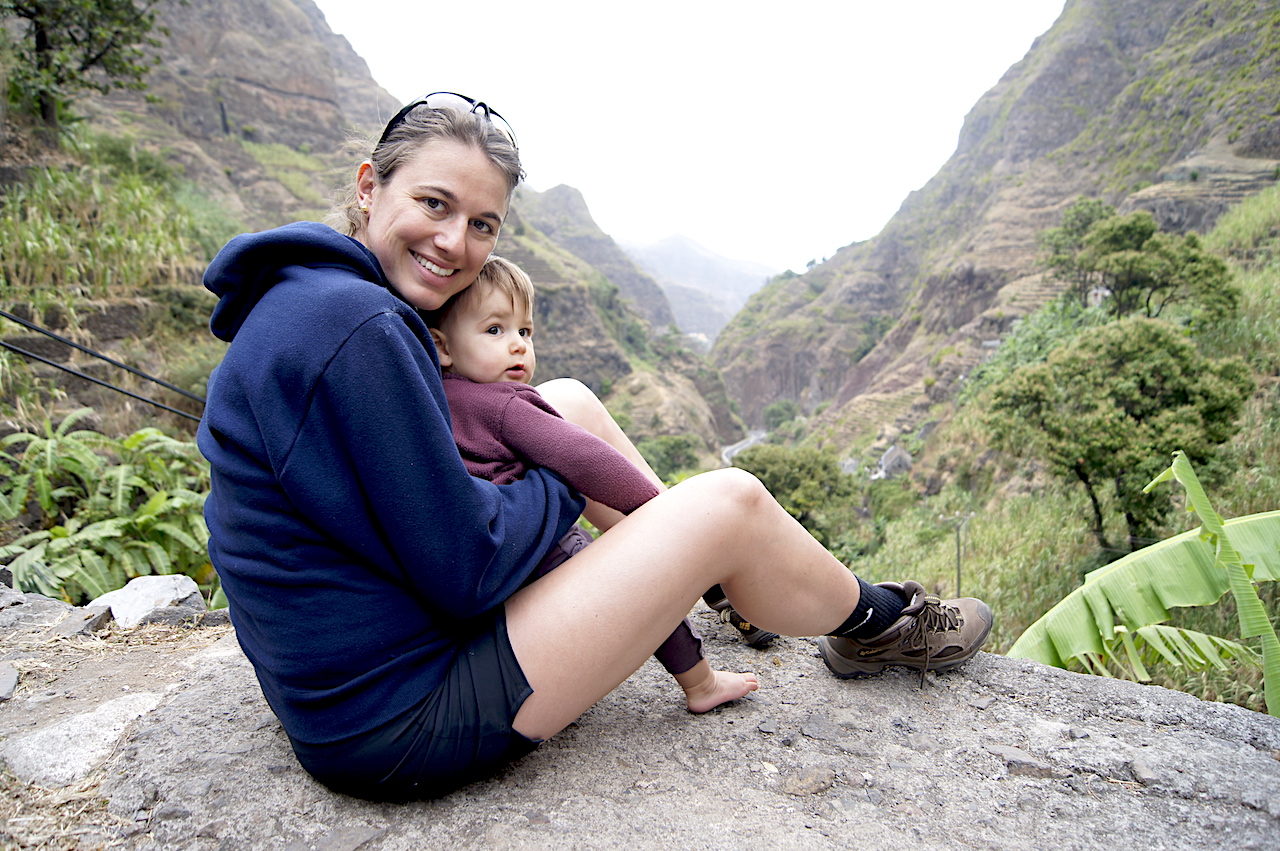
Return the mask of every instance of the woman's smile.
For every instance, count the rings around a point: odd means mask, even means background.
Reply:
[[[368,215],[366,225],[354,235],[376,255],[389,283],[401,297],[419,310],[434,310],[473,282],[491,252],[508,209],[508,184],[505,176],[482,151],[456,140],[437,140],[424,145],[397,168],[385,182],[378,182],[371,165],[363,165],[358,179],[359,198]]]

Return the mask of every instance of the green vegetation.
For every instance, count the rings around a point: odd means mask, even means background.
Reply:
[[[1085,578],[1145,541],[1168,538],[1186,530],[1170,493],[1142,489],[1180,448],[1218,493],[1219,509],[1227,516],[1263,513],[1280,507],[1280,362],[1280,205],[1279,186],[1241,204],[1199,242],[1200,250],[1225,263],[1238,297],[1238,310],[1210,316],[1193,299],[1172,303],[1156,318],[1118,318],[1106,306],[1084,307],[1074,292],[1021,321],[967,383],[944,421],[919,450],[913,475],[886,481],[851,475],[844,487],[804,492],[793,514],[840,519],[818,529],[828,547],[869,582],[914,576],[937,594],[953,595],[961,572],[964,593],[984,597],[998,614],[989,649],[1002,653],[1043,615],[1083,584]],[[1244,650],[1235,659],[1216,641],[1223,666],[1196,667],[1189,659],[1141,656],[1150,680],[1205,697],[1262,709],[1261,673]],[[1173,608],[1158,631],[1185,630],[1244,645],[1233,605]],[[1083,456],[1102,470],[1096,494],[1102,522],[1085,488],[1068,468]],[[1014,402],[1033,401],[1055,431],[1047,432]],[[1280,583],[1266,583],[1259,592],[1269,612],[1280,602]],[[779,499],[790,499],[784,477],[776,475]],[[1127,460],[1113,464],[1104,448]],[[1080,228],[1081,244],[1093,221]],[[770,447],[781,459],[789,449]]]
[[[1068,284],[1068,293],[1086,307],[1095,299],[1117,318],[1134,314],[1157,318],[1172,304],[1190,304],[1209,322],[1231,314],[1236,308],[1238,297],[1225,262],[1202,248],[1196,234],[1172,235],[1160,232],[1152,215],[1144,210],[1121,217],[1115,215],[1114,208],[1099,201],[1082,197],[1064,212],[1062,225],[1042,234],[1043,263],[1051,276]]]
[[[770,431],[774,431],[786,423],[796,418],[800,413],[799,405],[793,400],[783,399],[766,406],[763,413],[765,428]]]
[[[298,218],[322,219],[330,206],[325,183],[332,169],[322,159],[307,152],[294,149],[281,144],[262,144],[243,139],[239,143],[264,169],[269,176],[280,183],[300,202],[313,209],[309,214],[299,213]]]
[[[160,44],[154,36],[157,0],[0,0],[0,25],[0,38],[9,39],[16,30],[15,59],[9,73],[6,101],[43,122],[47,142],[55,144],[64,112],[77,96],[88,90],[107,92],[114,88],[144,88],[143,80],[155,60],[149,60],[141,48]]]
[[[93,413],[85,408],[66,417],[56,428],[47,419],[40,433],[19,432],[0,442],[0,519],[23,532],[0,549],[0,558],[8,559],[18,587],[80,604],[124,585],[131,578],[142,575],[184,573],[202,583],[212,598],[216,581],[205,550],[208,535],[201,512],[209,482],[208,466],[192,442],[173,439],[150,427],[118,440],[90,430],[73,430],[73,426]]]
[[[681,475],[697,471],[702,441],[692,435],[660,435],[656,437],[638,442],[636,447],[658,476],[665,482],[673,482],[679,479]]]
[[[73,169],[39,169],[29,182],[10,189],[0,210],[0,245],[6,246],[0,264],[5,292],[42,301],[57,293],[74,293],[99,298],[121,287],[173,281],[181,277],[192,252],[188,242],[189,222],[177,206],[162,202],[165,190],[140,173],[116,175],[88,165]]]
[[[82,135],[73,139],[68,151],[79,163],[68,167],[34,169],[28,181],[9,187],[0,202],[0,296],[8,303],[25,301],[41,307],[56,303],[69,307],[76,298],[99,298],[193,281],[203,263],[231,235],[242,229],[239,223],[222,214],[159,155],[141,150],[128,138]]]
[[[1115,549],[1106,536],[1105,504],[1110,498],[1126,522],[1130,550],[1157,536],[1171,509],[1168,500],[1143,491],[1156,472],[1151,462],[1181,447],[1197,464],[1205,464],[1238,429],[1236,421],[1254,385],[1245,366],[1239,359],[1214,363],[1167,323],[1134,318],[1108,325],[1073,340],[1050,354],[1045,363],[1021,368],[993,389],[988,420],[995,445],[1013,453],[1031,452],[1046,459],[1055,473],[1081,483],[1092,507],[1092,532],[1102,550]]]
[[[1256,667],[1259,655],[1248,647],[1217,635],[1165,625],[1171,608],[1215,605],[1229,590],[1239,618],[1239,635],[1260,640],[1266,704],[1270,714],[1280,717],[1280,642],[1253,583],[1280,580],[1280,554],[1275,545],[1280,538],[1280,510],[1225,522],[1212,507],[1185,453],[1175,452],[1173,463],[1148,484],[1147,489],[1174,478],[1187,490],[1189,508],[1201,518],[1201,527],[1133,554],[1089,575],[1084,583],[1027,630],[1008,653],[1065,668],[1073,662],[1094,673],[1109,675],[1114,671],[1134,680],[1151,681],[1147,668],[1158,660],[1195,671],[1228,670],[1228,660],[1239,660]]]
[[[781,505],[820,541],[829,546],[833,543],[838,530],[846,525],[851,511],[852,477],[842,472],[834,454],[811,448],[789,449],[781,446],[761,445],[745,450],[734,457],[733,464],[756,475]]]

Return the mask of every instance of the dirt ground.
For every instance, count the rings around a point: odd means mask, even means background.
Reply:
[[[13,698],[0,704],[0,739],[44,727],[68,716],[130,692],[162,691],[181,675],[181,662],[232,632],[231,626],[191,628],[155,624],[124,631],[113,624],[92,636],[49,638],[44,622],[34,626],[6,631],[0,644],[0,662],[16,668],[20,676]],[[107,799],[99,793],[104,774],[95,771],[82,781],[64,789],[48,790],[22,782],[0,767],[0,849],[79,849],[120,847],[132,824],[107,812]],[[115,826],[121,834],[113,840],[102,836],[100,827]]]

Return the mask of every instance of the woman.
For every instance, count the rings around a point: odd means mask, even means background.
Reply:
[[[365,798],[394,799],[437,796],[492,772],[562,729],[641,666],[708,587],[719,583],[741,615],[771,631],[791,635],[836,635],[819,643],[824,658],[838,677],[862,676],[892,664],[945,671],[976,654],[991,625],[990,611],[978,600],[937,601],[916,583],[867,585],[832,557],[743,470],[723,470],[696,476],[645,504],[551,574],[524,586],[531,570],[577,519],[584,502],[555,476],[540,469],[502,487],[468,476],[452,440],[437,356],[419,312],[433,310],[474,281],[495,243],[521,172],[514,135],[496,112],[459,94],[437,93],[408,106],[392,119],[333,219],[341,230],[307,222],[234,239],[209,266],[205,284],[220,297],[210,328],[232,344],[211,382],[198,442],[212,467],[213,485],[206,507],[212,561],[220,574],[241,643],[304,768],[333,788]],[[563,416],[610,442],[645,470],[643,460],[591,392],[575,381],[555,381],[538,388]]]

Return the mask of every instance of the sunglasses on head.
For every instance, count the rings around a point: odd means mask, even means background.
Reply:
[[[483,102],[452,92],[435,92],[417,99],[404,106],[387,124],[378,142],[378,147],[382,146],[393,129],[403,123],[407,115],[417,107],[425,106],[431,109],[441,109],[446,108],[483,115],[518,151],[518,146],[513,129],[503,117]]]

